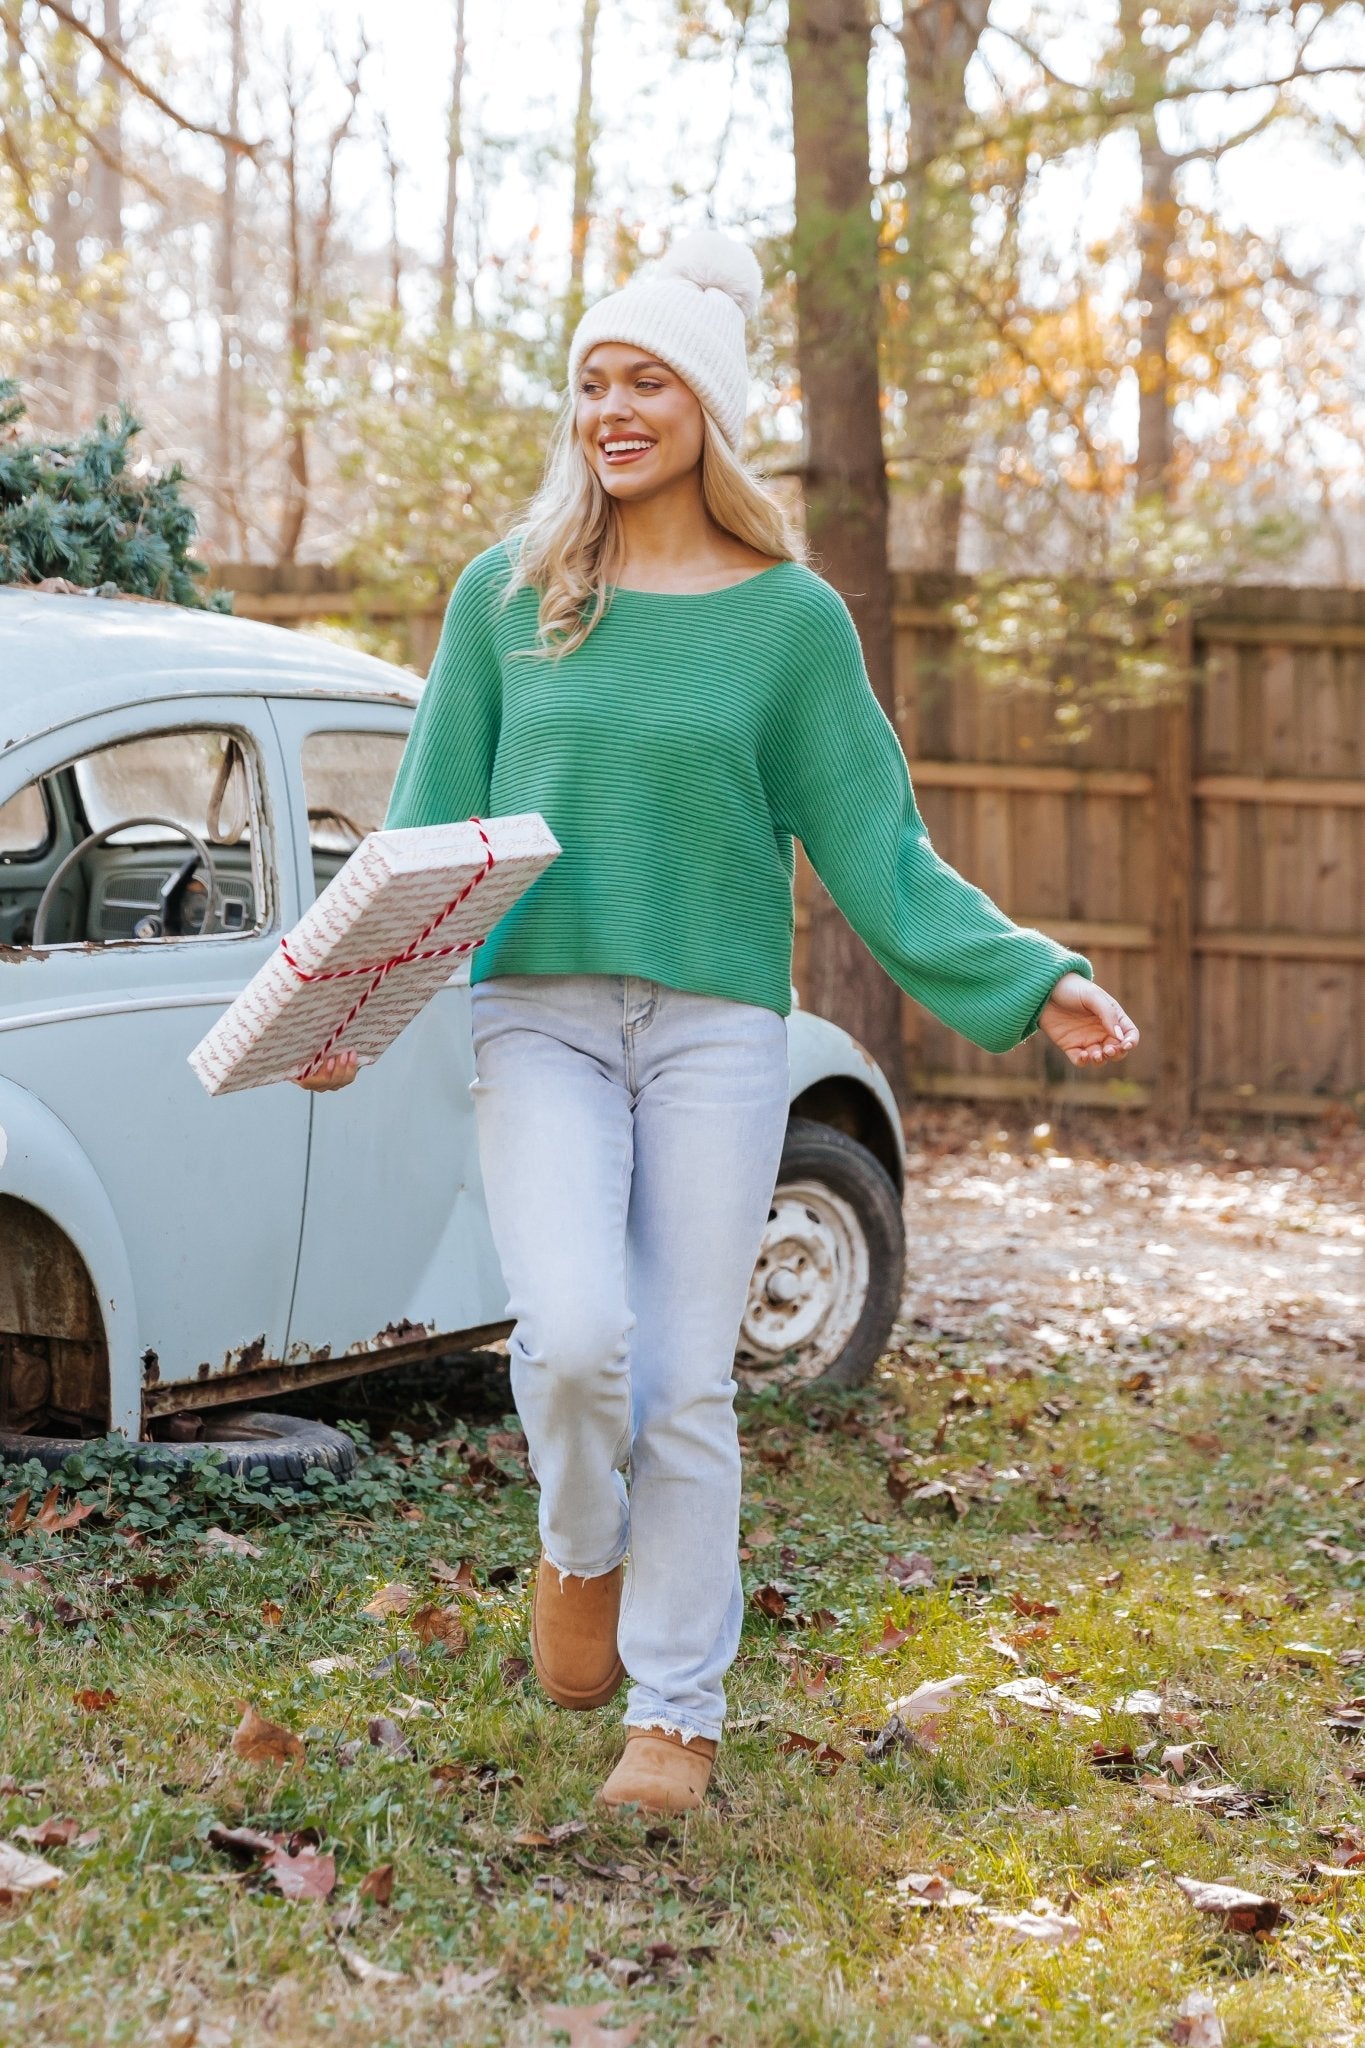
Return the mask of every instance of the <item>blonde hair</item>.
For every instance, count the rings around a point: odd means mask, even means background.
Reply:
[[[624,536],[618,506],[595,474],[576,431],[576,396],[569,392],[551,433],[543,479],[525,512],[504,535],[513,570],[500,599],[504,605],[524,586],[540,590],[536,649],[531,651],[557,659],[581,646],[608,607],[607,586],[615,581],[625,562]],[[784,506],[731,449],[712,413],[702,404],[704,434],[700,462],[702,498],[707,513],[716,524],[759,552],[786,560],[806,561],[806,547]]]

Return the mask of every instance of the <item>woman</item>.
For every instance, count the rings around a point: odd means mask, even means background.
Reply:
[[[724,1678],[741,1636],[740,1465],[732,1367],[742,1310],[772,1196],[787,1118],[794,833],[851,923],[900,987],[980,1045],[1003,1052],[1039,1027],[1080,1066],[1121,1058],[1138,1033],[1080,956],[1014,923],[930,849],[896,736],[873,694],[846,604],[808,565],[780,507],[737,461],[748,387],[744,329],[762,284],[752,252],[723,235],[703,231],[586,313],[571,340],[568,395],[539,492],[507,539],[478,555],[459,576],[385,821],[390,828],[538,810],[564,850],[475,952],[471,976],[476,1115],[489,1218],[510,1293],[512,1389],[541,1491],[531,1638],[536,1672],[550,1698],[575,1710],[606,1705],[629,1674],[624,1753],[598,1798],[673,1813],[701,1804],[724,1721]],[[344,1085],[355,1063],[333,1059],[311,1085]]]

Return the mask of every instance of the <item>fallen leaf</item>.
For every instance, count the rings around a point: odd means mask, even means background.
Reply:
[[[530,1662],[523,1656],[511,1654],[500,1659],[499,1670],[503,1685],[510,1690],[520,1685],[530,1672]]]
[[[1224,2048],[1225,2037],[1213,2000],[1205,1993],[1195,1991],[1187,1995],[1178,2008],[1170,2032],[1170,2038],[1177,2048]]]
[[[68,1846],[81,1834],[81,1822],[75,1818],[54,1816],[36,1824],[16,1826],[13,1831],[15,1837],[28,1843],[31,1848],[43,1849]]]
[[[1160,1694],[1153,1690],[1144,1688],[1136,1690],[1123,1696],[1114,1702],[1114,1711],[1121,1712],[1140,1718],[1159,1719],[1164,1709],[1164,1702]]]
[[[1077,1702],[1041,1677],[1029,1677],[1006,1682],[994,1688],[994,1695],[1043,1712],[1054,1712],[1059,1715],[1091,1720],[1100,1720],[1099,1712],[1090,1706]]]
[[[990,1632],[987,1638],[988,1645],[1017,1668],[1021,1668],[1023,1660],[1021,1654],[1013,1645],[996,1633]]]
[[[1365,1695],[1358,1695],[1331,1709],[1324,1719],[1324,1725],[1338,1735],[1355,1736],[1365,1731]]]
[[[54,1887],[62,1880],[64,1872],[42,1859],[0,1840],[0,1901],[8,1903],[21,1895]]]
[[[368,1738],[371,1745],[385,1750],[400,1760],[412,1760],[413,1753],[401,1729],[393,1719],[386,1717],[376,1717],[367,1723]]]
[[[815,1769],[832,1775],[846,1759],[845,1754],[827,1743],[821,1743],[806,1736],[797,1731],[785,1731],[782,1741],[777,1745],[779,1753],[786,1754],[800,1753],[809,1754]]]
[[[459,1655],[468,1647],[468,1631],[458,1609],[426,1603],[412,1611],[408,1618],[410,1627],[424,1645],[439,1643],[451,1657]]]
[[[1174,1880],[1195,1910],[1217,1917],[1233,1931],[1261,1937],[1292,1918],[1278,1902],[1236,1887],[1176,1876]]]
[[[444,1966],[438,1984],[438,1989],[443,1997],[457,2001],[470,1997],[487,1988],[498,1979],[501,1973],[497,1966],[492,1966],[476,1971],[467,1971],[452,1962]]]
[[[11,1584],[36,1584],[46,1591],[51,1591],[49,1583],[39,1567],[35,1565],[20,1567],[13,1565],[6,1559],[0,1556],[0,1579]]]
[[[968,1512],[969,1502],[957,1488],[942,1480],[929,1480],[911,1489],[909,1497],[916,1502],[926,1503],[937,1502],[960,1517]]]
[[[328,1898],[336,1885],[335,1857],[331,1852],[323,1853],[309,1844],[302,1844],[294,1854],[282,1843],[275,1846],[264,1860],[263,1867],[284,1897],[293,1901]]]
[[[884,1575],[904,1590],[927,1589],[935,1584],[935,1569],[932,1559],[925,1553],[913,1551],[897,1556],[888,1556],[884,1569]]]
[[[1104,1775],[1126,1778],[1137,1777],[1142,1767],[1140,1761],[1130,1746],[1110,1747],[1096,1740],[1092,1745],[1089,1759],[1091,1766]]]
[[[210,1526],[199,1540],[199,1547],[206,1550],[221,1550],[237,1556],[259,1559],[263,1554],[261,1550],[242,1535],[224,1530],[217,1526]]]
[[[865,1654],[878,1656],[887,1654],[901,1647],[912,1639],[916,1631],[912,1628],[905,1630],[897,1628],[889,1615],[884,1620],[883,1632],[880,1639],[874,1643],[864,1643],[861,1648]]]
[[[483,1590],[474,1583],[474,1568],[472,1560],[462,1559],[458,1566],[453,1568],[439,1560],[432,1561],[429,1566],[430,1575],[439,1583],[444,1584],[464,1597],[476,1599],[483,1597]]]
[[[403,1582],[392,1582],[381,1587],[359,1611],[370,1618],[380,1619],[406,1615],[416,1596],[414,1589]]]
[[[261,1617],[264,1626],[268,1628],[278,1627],[283,1619],[283,1607],[274,1600],[266,1599],[261,1602]]]
[[[895,1881],[895,1890],[907,1905],[921,1909],[926,1909],[938,1906],[963,1910],[980,1906],[981,1896],[954,1886],[946,1876],[939,1872],[926,1873],[907,1873]]]
[[[239,1861],[249,1862],[272,1853],[279,1845],[279,1838],[245,1826],[229,1827],[215,1822],[209,1828],[206,1839],[211,1846],[222,1850]]]
[[[337,1951],[348,1971],[361,1983],[376,1986],[391,1985],[406,1981],[405,1973],[375,1964],[347,1944],[337,1942]]]
[[[1030,1599],[1012,1591],[1009,1597],[1015,1612],[1021,1616],[1030,1619],[1037,1619],[1057,1616],[1061,1612],[1058,1604],[1050,1601]]]
[[[787,1594],[775,1584],[766,1584],[754,1590],[750,1597],[752,1605],[771,1619],[779,1620],[785,1617],[788,1611],[788,1601]]]
[[[570,2048],[629,2048],[638,2040],[644,2021],[634,2022],[623,2028],[609,2028],[602,2024],[604,2018],[611,2010],[611,2000],[588,2006],[553,2005],[540,2008],[537,2016],[542,2023],[553,2030],[568,2033]]]
[[[92,1688],[83,1688],[72,1695],[73,1701],[80,1711],[90,1713],[109,1711],[117,1702],[119,1697],[109,1688],[97,1690]]]
[[[358,1661],[353,1655],[342,1654],[340,1655],[318,1658],[308,1662],[307,1668],[314,1676],[325,1677],[340,1671],[356,1670]]]
[[[20,1533],[26,1525],[31,1497],[31,1489],[24,1489],[17,1497],[6,1514],[5,1527],[12,1533]]]
[[[360,1894],[371,1899],[382,1908],[388,1906],[391,1900],[394,1881],[394,1865],[384,1864],[371,1869],[362,1879],[359,1888]]]
[[[236,1755],[248,1763],[275,1764],[306,1760],[306,1751],[302,1739],[292,1731],[261,1716],[254,1706],[244,1701],[242,1718],[231,1739],[231,1748]]]
[[[943,1679],[924,1681],[912,1692],[890,1702],[887,1710],[912,1728],[918,1721],[943,1713],[953,1703],[953,1695],[958,1688],[967,1683],[966,1675],[957,1674]]]
[[[1077,1939],[1081,1932],[1080,1924],[1073,1916],[1059,1912],[1045,1901],[1037,1900],[1031,1910],[1012,1915],[992,1912],[986,1916],[989,1923],[1021,1938],[1039,1942],[1050,1947],[1059,1947]]]
[[[52,1486],[34,1519],[33,1526],[47,1535],[63,1533],[77,1526],[97,1511],[94,1504],[77,1502],[64,1513],[59,1513],[56,1504],[61,1490],[60,1486]]]

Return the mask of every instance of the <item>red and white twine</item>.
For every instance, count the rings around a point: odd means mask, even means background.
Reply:
[[[304,970],[293,956],[286,939],[280,942],[284,960],[302,984],[310,984],[370,976],[370,985],[364,989],[321,1048],[297,1078],[303,1079],[314,1073],[335,1048],[366,1005],[392,972],[413,962],[454,956],[470,952],[483,943],[483,937],[426,949],[425,942],[489,874],[496,861],[481,820],[473,817],[468,821],[476,826],[485,848],[485,865],[446,906],[420,931],[405,950],[379,963],[315,971]]]

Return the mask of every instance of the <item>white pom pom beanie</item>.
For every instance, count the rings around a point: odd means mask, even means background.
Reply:
[[[583,357],[596,342],[613,341],[639,345],[675,370],[714,416],[730,447],[737,450],[746,416],[749,378],[744,323],[757,309],[762,288],[762,273],[753,252],[737,239],[715,230],[698,230],[683,237],[643,276],[597,302],[579,321],[571,341],[568,369],[568,390],[576,390]]]

